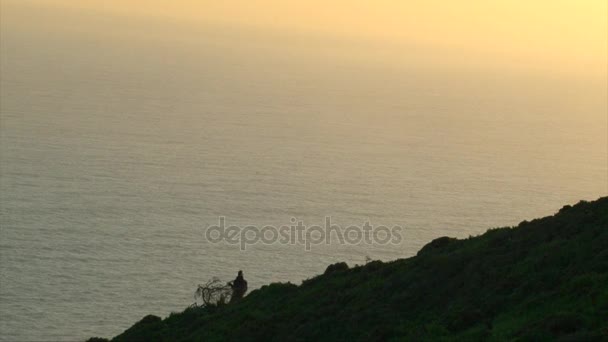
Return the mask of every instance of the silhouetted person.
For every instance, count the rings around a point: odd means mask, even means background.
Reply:
[[[228,284],[232,289],[232,295],[230,301],[231,303],[239,300],[242,299],[247,290],[247,281],[244,279],[242,271],[239,271],[237,276],[235,280],[228,283]]]

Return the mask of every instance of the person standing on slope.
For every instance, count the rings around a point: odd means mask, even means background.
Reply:
[[[247,290],[247,281],[244,279],[242,270],[240,270],[237,275],[236,279],[228,283],[228,284],[232,289],[232,297],[231,295],[230,303],[232,303],[242,299]]]

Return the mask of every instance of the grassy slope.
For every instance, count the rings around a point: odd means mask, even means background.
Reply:
[[[556,339],[579,340],[608,339],[608,196],[593,202],[582,202],[572,207],[566,206],[553,216],[522,223],[518,227],[493,229],[480,236],[462,240],[440,238],[428,244],[414,257],[387,263],[376,261],[363,266],[325,274],[306,281],[300,286],[289,284],[272,284],[252,292],[240,303],[218,307],[188,309],[163,319],[149,315],[113,340],[117,341],[270,340],[353,340],[488,339],[493,340],[516,339],[529,340]]]

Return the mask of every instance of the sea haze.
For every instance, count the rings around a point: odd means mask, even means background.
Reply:
[[[364,263],[366,256],[384,261],[412,256],[429,240],[445,235],[463,238],[481,233],[490,227],[514,225],[521,221],[551,214],[564,205],[608,193],[606,93],[605,75],[594,78],[516,68],[512,69],[420,65],[419,45],[401,51],[388,63],[378,63],[375,47],[330,37],[273,34],[222,27],[189,27],[187,23],[164,23],[74,12],[6,5],[2,13],[0,99],[0,340],[73,340],[116,335],[147,314],[163,316],[191,305],[195,286],[215,276],[228,281],[242,268],[251,290],[274,281],[299,282],[322,272],[328,264],[344,260],[351,265]],[[320,245],[307,252],[301,245],[254,245],[242,253],[237,246],[207,243],[204,230],[224,215],[229,224],[282,225],[294,217],[308,224],[322,223],[327,214],[340,226],[365,223],[404,226],[401,245]],[[166,32],[170,28],[179,33],[177,38]],[[45,23],[33,28],[33,20]]]

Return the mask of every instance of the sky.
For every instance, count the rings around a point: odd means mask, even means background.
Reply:
[[[377,62],[398,63],[414,50],[426,64],[478,65],[484,67],[499,67],[560,72],[605,78],[607,66],[608,27],[607,23],[608,9],[606,0],[473,0],[459,1],[437,0],[416,1],[402,0],[334,0],[330,1],[318,0],[297,1],[275,0],[234,0],[218,1],[196,0],[88,0],[84,1],[62,0],[2,0],[3,4],[26,4],[41,8],[52,7],[100,13],[109,13],[139,20],[153,19],[157,22],[178,22],[183,25],[206,27],[213,26],[226,27],[251,33],[309,36],[327,40],[343,40],[369,46],[368,53]],[[108,27],[100,30],[113,30]]]

